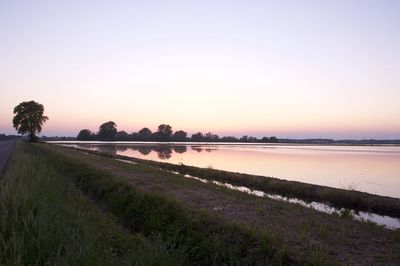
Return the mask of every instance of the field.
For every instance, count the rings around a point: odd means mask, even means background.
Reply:
[[[353,221],[351,218],[325,214],[296,205],[265,198],[260,198],[195,180],[165,171],[158,166],[138,162],[134,164],[123,162],[110,158],[45,144],[30,144],[19,142],[1,180],[0,209],[1,220],[0,235],[1,244],[0,264],[11,265],[41,264],[142,265],[266,265],[301,264],[316,265],[339,264],[380,264],[397,265],[400,260],[400,231],[391,231],[375,225]]]

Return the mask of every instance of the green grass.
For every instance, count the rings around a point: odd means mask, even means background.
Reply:
[[[168,246],[158,238],[148,239],[139,234],[129,234],[110,216],[101,211],[94,203],[87,199],[65,175],[51,163],[55,159],[29,144],[18,143],[7,170],[1,181],[0,188],[0,265],[43,265],[47,264],[66,265],[170,265],[183,264],[185,257],[180,254],[168,252]]]
[[[395,230],[394,235],[395,233],[395,238],[396,242],[400,244],[400,229],[396,229],[398,230]]]
[[[82,162],[67,158],[56,152],[45,149],[39,144],[18,143],[7,170],[1,181],[0,188],[0,265],[41,265],[46,264],[69,265],[276,265],[291,264],[295,261],[289,257],[287,250],[278,237],[233,223],[225,222],[208,213],[197,210],[186,209],[172,199],[152,193],[146,193],[139,191],[125,183],[115,179],[109,174],[94,169]]]
[[[41,265],[45,264],[68,265],[285,265],[289,264],[322,265],[336,264],[329,248],[329,242],[310,240],[310,230],[315,231],[323,238],[328,238],[335,227],[328,227],[323,223],[318,223],[310,217],[304,217],[304,221],[300,220],[303,230],[293,232],[304,236],[298,246],[285,245],[281,235],[270,230],[264,231],[222,220],[216,212],[201,211],[180,203],[167,193],[158,194],[140,191],[128,183],[129,179],[123,178],[110,171],[99,171],[82,160],[74,159],[47,145],[38,144],[18,143],[5,174],[0,180],[0,265]],[[161,171],[152,166],[140,164],[133,166],[97,157],[106,165],[114,163],[131,170],[138,168],[148,177]],[[392,256],[400,257],[400,231],[396,230],[392,234],[395,253],[386,258],[384,254],[377,261],[392,262]],[[161,186],[173,186],[187,183],[197,188],[197,182],[171,174],[169,182],[162,183]],[[257,211],[268,220],[268,213],[260,205]],[[372,225],[370,230],[377,230],[377,234],[383,233],[382,229]],[[350,219],[337,219],[346,226]],[[229,191],[243,197],[248,197],[243,193]],[[295,208],[291,205],[278,205],[283,208]],[[343,218],[348,214],[346,209]],[[166,173],[164,178],[170,177]]]
[[[241,225],[225,222],[210,214],[202,211],[186,209],[173,199],[153,193],[144,193],[121,181],[117,181],[111,176],[103,172],[94,169],[84,163],[78,163],[70,159],[62,158],[60,167],[74,179],[78,187],[85,193],[89,195],[106,208],[118,218],[124,226],[134,232],[140,233],[147,237],[158,235],[166,243],[171,243],[171,248],[186,251],[187,261],[194,265],[263,265],[267,264],[280,265],[291,261],[283,244],[276,236],[268,235],[263,232],[248,228]],[[60,155],[54,154],[54,158]]]

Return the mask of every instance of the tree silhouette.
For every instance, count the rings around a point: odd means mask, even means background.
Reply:
[[[256,137],[250,136],[249,135],[247,143],[248,142],[254,143],[258,142],[258,139]]]
[[[217,141],[219,140],[219,136],[215,134],[213,134],[210,132],[206,133],[204,136],[204,140],[210,142]]]
[[[221,141],[224,142],[238,142],[238,139],[236,137],[232,136],[225,136],[221,138]]]
[[[170,125],[164,124],[162,124],[158,126],[158,132],[157,130],[156,134],[159,138],[159,139],[164,141],[169,140],[172,134],[172,127]]]
[[[193,141],[197,141],[197,142],[205,140],[204,139],[204,137],[202,133],[200,132],[196,132],[198,133],[192,134],[191,139]]]
[[[95,138],[94,134],[88,129],[84,129],[80,131],[77,137],[77,140],[84,140],[82,141],[93,140]]]
[[[245,135],[243,136],[238,140],[241,142],[247,142],[248,141],[248,137],[249,136]]]
[[[30,101],[26,102],[23,102],[16,106],[13,111],[14,115],[13,121],[13,125],[17,132],[24,135],[28,134],[30,143],[37,141],[36,132],[40,133],[42,129],[42,125],[48,120],[48,117],[43,115],[44,111],[43,105],[38,103],[34,101]]]
[[[179,130],[175,132],[174,133],[172,137],[174,141],[185,141],[187,137],[187,132],[186,132],[182,130]]]
[[[140,140],[147,140],[151,139],[151,136],[152,132],[149,128],[145,127],[146,128],[143,128],[138,132]]]
[[[220,137],[216,134],[209,132],[204,134],[200,132],[193,134],[189,138],[187,132],[180,130],[173,132],[172,127],[167,124],[162,124],[158,126],[158,130],[153,133],[149,128],[145,127],[138,132],[133,132],[130,134],[124,131],[117,131],[117,125],[112,121],[108,121],[100,126],[97,135],[87,129],[80,130],[76,140],[91,140],[114,141],[158,141],[162,142],[169,141],[176,141],[180,142],[183,141],[206,142],[219,142],[217,141],[227,142],[262,143],[276,143],[281,141],[276,136],[268,137],[264,137],[259,139],[256,137],[245,135],[240,138],[232,136],[226,136]],[[328,140],[323,140],[324,142],[328,142]],[[47,116],[43,118],[47,120]]]
[[[129,141],[130,139],[130,138],[129,134],[125,131],[119,131],[116,133],[115,140],[120,141]]]
[[[274,136],[271,136],[269,139],[271,143],[277,143],[278,142],[278,138]]]
[[[265,143],[277,143],[278,141],[278,139],[274,136],[270,136],[272,137],[267,138],[269,137],[263,137],[261,140],[260,138],[260,142]]]
[[[98,136],[100,140],[107,140],[109,141],[114,140],[117,133],[117,127],[116,123],[112,121],[108,121],[108,122],[102,124],[99,128]]]

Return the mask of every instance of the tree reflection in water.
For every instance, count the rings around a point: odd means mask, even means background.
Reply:
[[[93,149],[96,150],[109,153],[115,155],[118,153],[116,152],[125,152],[129,147],[130,146],[122,145],[115,145],[113,144],[109,145],[105,145],[101,144],[103,145],[95,145],[94,144]]]
[[[137,149],[139,153],[140,152],[142,155],[146,155],[145,156],[151,153],[152,150],[151,147],[149,147],[143,146],[145,147],[140,147]]]
[[[136,151],[145,156],[149,155],[152,151],[156,152],[159,159],[165,160],[170,159],[174,154],[182,154],[188,151],[188,146],[193,150],[199,153],[203,151],[210,152],[215,149],[208,148],[204,149],[198,146],[187,145],[164,145],[166,144],[158,145],[129,145],[117,144],[115,145],[97,145],[93,148],[96,150],[101,150],[111,154],[115,154],[125,152],[129,149],[135,151]]]
[[[101,145],[101,149],[99,146],[100,151],[105,149],[108,152],[112,154],[117,154],[117,152],[124,152],[129,149],[135,151],[136,151],[145,156],[149,155],[152,151],[156,152],[159,159],[166,160],[171,158],[175,154],[182,154],[188,151],[188,145],[164,145],[166,144],[158,145],[124,145],[118,144],[120,145]],[[215,149],[209,149],[211,148],[204,149],[197,146],[190,146],[192,150],[199,152],[205,151],[210,152]]]
[[[186,146],[172,146],[172,148],[174,151],[175,152],[181,154],[187,152],[187,150]]]
[[[203,149],[197,146],[191,146],[191,149],[198,152],[202,152],[203,150]]]
[[[159,146],[155,148],[154,147],[154,151],[156,151],[158,155],[159,159],[166,160],[166,159],[170,159],[172,154],[172,150],[171,147],[167,146]]]

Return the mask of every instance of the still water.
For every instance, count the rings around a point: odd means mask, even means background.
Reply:
[[[267,176],[338,188],[351,189],[381,195],[400,198],[400,146],[329,146],[307,145],[294,145],[236,144],[226,144],[218,143],[214,144],[194,143],[175,144],[155,143],[139,143],[135,142],[125,143],[101,143],[97,142],[87,143],[78,142],[68,143],[63,142],[62,145],[102,151],[127,156],[159,161],[225,170],[237,172]]]

